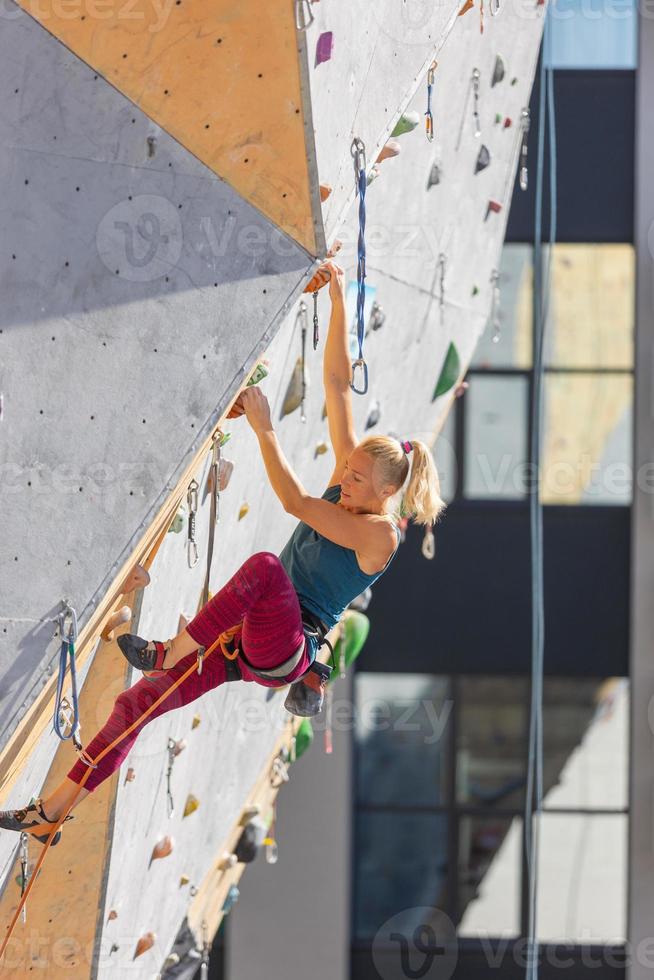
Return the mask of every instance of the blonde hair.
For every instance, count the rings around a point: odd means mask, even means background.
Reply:
[[[375,474],[375,482],[379,485],[389,484],[397,487],[396,493],[403,489],[399,507],[395,507],[395,517],[410,516],[414,523],[425,525],[432,525],[438,521],[446,506],[440,495],[440,481],[430,448],[423,441],[411,440],[413,450],[408,456],[399,441],[391,436],[378,435],[365,438],[357,445],[375,460],[379,467]]]

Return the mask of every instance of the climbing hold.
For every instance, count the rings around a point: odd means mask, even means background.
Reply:
[[[260,806],[257,804],[251,804],[244,807],[240,820],[240,825],[245,826],[255,817],[260,814]]]
[[[483,143],[480,148],[475,167],[474,173],[476,174],[488,167],[491,160],[488,148]]]
[[[467,12],[474,7],[474,0],[466,0],[463,7],[461,9],[458,14],[458,16],[461,16]]]
[[[400,136],[412,131],[417,128],[420,122],[420,117],[417,111],[410,111],[402,114],[391,133],[392,138]]]
[[[190,879],[186,874],[182,874],[180,878],[179,886],[181,887],[186,885],[189,883]]]
[[[497,113],[496,112],[494,121],[495,125],[500,124],[498,123],[502,122],[502,118],[503,118],[501,113]]]
[[[375,426],[379,422],[381,414],[380,404],[378,400],[374,400],[369,410],[365,425],[366,430]]]
[[[238,863],[238,859],[234,853],[224,852],[223,855],[218,864],[219,870],[228,870],[235,866],[236,863]]]
[[[491,339],[493,343],[499,343],[501,332],[501,313],[500,306],[501,300],[499,284],[500,275],[498,270],[493,269],[490,278],[492,293],[491,311],[489,318],[492,325],[493,331]]]
[[[186,509],[183,503],[181,504],[168,529],[168,533],[180,533],[186,525]]]
[[[314,459],[321,455],[327,453],[329,447],[325,441],[321,441],[316,444],[314,452]]]
[[[295,760],[299,759],[312,743],[314,735],[312,723],[310,718],[303,718],[297,730],[295,737]]]
[[[327,417],[327,411],[326,400],[323,404],[323,407],[321,415],[321,420],[324,421]]]
[[[506,117],[503,124],[503,128],[506,129],[510,128],[512,126],[512,122],[511,118],[507,117]]]
[[[125,778],[125,783],[130,782],[134,780],[136,776],[135,769],[130,766],[127,770]]]
[[[118,913],[115,909],[111,909],[108,915],[108,921],[110,921],[114,920],[118,917]]]
[[[196,728],[200,725],[201,721],[201,717],[199,714],[195,714],[192,720],[192,724],[191,726],[192,730]]]
[[[332,186],[325,184],[320,184],[319,189],[321,204],[329,197],[332,192]]]
[[[384,146],[377,158],[376,163],[381,164],[385,159],[397,156],[401,153],[401,145],[396,139],[390,139]]]
[[[487,207],[487,211],[485,216],[484,221],[486,221],[491,213],[500,213],[502,209],[502,205],[500,203],[493,200],[490,200]]]
[[[292,375],[287,388],[286,393],[279,418],[280,420],[297,409],[301,404],[303,397],[303,360],[300,356],[296,362]],[[304,383],[308,388],[308,377]]]
[[[191,794],[189,794],[186,801],[183,813],[183,817],[187,817],[198,809],[199,805],[199,801],[196,797]]]
[[[173,838],[169,836],[164,836],[154,847],[150,859],[150,865],[155,860],[161,859],[171,854],[174,847],[174,842]]]
[[[377,164],[374,164],[371,168],[366,179],[366,185],[368,186],[376,179],[380,176],[380,173]]]
[[[334,656],[339,666],[339,674],[343,677],[345,671],[349,668],[359,654],[365,643],[370,629],[370,620],[361,612],[349,609],[341,621],[338,639],[334,644]],[[337,675],[334,670],[328,682],[332,684]]]
[[[156,933],[152,932],[148,932],[139,938],[133,958],[134,960],[152,947],[156,940]]]
[[[127,594],[134,590],[147,587],[150,582],[150,576],[146,569],[137,563],[129,572],[121,587],[120,594]]]
[[[171,740],[172,744],[171,749],[173,756],[176,757],[187,747],[187,743],[185,739]]]
[[[224,914],[228,914],[236,903],[240,896],[240,892],[238,888],[235,884],[232,884],[226,897],[222,910]]]
[[[431,560],[435,557],[435,539],[431,525],[427,525],[425,529],[425,533],[422,544],[422,554],[426,559]]]
[[[106,642],[111,642],[114,638],[114,631],[117,627],[131,621],[132,613],[130,606],[125,605],[111,615],[102,631],[101,637]]]
[[[371,308],[369,323],[369,328],[374,331],[375,331],[381,328],[385,322],[386,316],[380,304],[376,301],[374,301]]]
[[[331,59],[333,51],[333,31],[322,32],[318,39],[316,49],[315,66],[316,66]]]
[[[479,294],[479,289],[477,285],[473,285],[472,291],[472,295],[473,297]]]
[[[454,394],[456,398],[462,397],[465,393],[469,386],[468,382],[462,381],[454,390]]]
[[[249,510],[249,506],[245,501],[239,509],[238,518],[239,521],[245,517]]]
[[[433,395],[431,399],[432,403],[437,398],[449,391],[455,384],[458,378],[460,371],[460,361],[457,349],[453,342],[450,342]]]
[[[505,65],[502,56],[498,54],[496,57],[491,82],[491,87],[492,87],[501,82],[505,76]]]
[[[266,826],[262,819],[258,817],[248,823],[242,832],[234,852],[238,861],[242,863],[249,863],[253,861],[257,855],[266,835]]]
[[[515,86],[516,85],[518,80],[517,77],[513,77],[515,78],[512,78],[511,83],[510,81],[511,86]]]
[[[441,180],[441,168],[438,163],[434,163],[431,168],[430,171],[427,184],[427,191],[433,186],[439,184]]]

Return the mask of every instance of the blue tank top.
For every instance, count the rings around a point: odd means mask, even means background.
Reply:
[[[382,570],[374,574],[367,574],[360,569],[354,550],[335,543],[320,534],[301,520],[280,554],[279,558],[296,590],[301,604],[316,615],[331,629],[339,620],[346,607],[385,571],[395,555],[400,542],[400,529],[394,525],[398,538],[395,550]],[[323,493],[322,498],[336,504],[340,499],[341,485],[333,485]]]

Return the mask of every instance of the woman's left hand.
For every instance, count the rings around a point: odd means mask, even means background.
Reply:
[[[258,386],[254,385],[245,389],[238,397],[237,401],[243,408],[248,421],[255,432],[267,429],[272,429],[272,425],[270,413],[270,408],[268,400]]]

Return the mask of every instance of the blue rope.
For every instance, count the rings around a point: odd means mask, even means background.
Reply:
[[[536,902],[538,875],[538,834],[534,833],[533,814],[541,814],[543,793],[543,746],[542,713],[545,624],[544,599],[542,503],[540,495],[540,463],[543,420],[543,358],[545,329],[548,317],[553,245],[556,239],[557,186],[556,151],[556,123],[552,67],[546,67],[551,49],[549,7],[544,26],[540,71],[539,116],[534,245],[534,313],[535,317],[534,382],[531,412],[532,448],[530,461],[532,473],[536,474],[530,492],[531,570],[532,592],[532,679],[527,790],[525,805],[525,837],[528,873],[529,905],[527,968],[527,980],[538,980],[538,945],[536,941]],[[546,95],[549,140],[550,234],[546,269],[543,277],[542,236],[543,166],[546,111]],[[535,771],[535,811],[532,810]]]
[[[364,394],[368,391],[368,370],[363,355],[363,347],[365,327],[364,312],[366,290],[365,286],[366,268],[365,226],[366,220],[365,198],[367,185],[365,162],[365,150],[362,142],[357,139],[353,142],[352,151],[354,156],[357,175],[357,187],[359,198],[359,225],[358,248],[357,277],[357,319],[358,359],[353,362],[352,381],[350,386],[355,393]],[[361,390],[355,386],[354,377],[357,366],[362,366],[364,374],[364,386]]]
[[[76,739],[79,726],[79,712],[75,655],[75,644],[78,634],[76,612],[72,607],[66,604],[66,609],[59,616],[59,622],[60,634],[62,639],[60,651],[59,670],[54,710],[53,725],[54,731],[61,740]],[[70,656],[71,688],[73,715],[70,735],[66,735],[62,733],[60,722],[60,713],[62,706],[62,696],[65,679],[68,656]],[[71,622],[70,631],[66,632],[66,617],[70,616]]]

